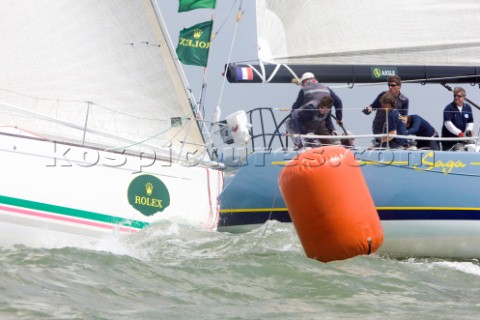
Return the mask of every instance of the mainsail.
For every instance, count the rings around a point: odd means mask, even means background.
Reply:
[[[386,75],[395,72],[402,75],[402,79],[423,81],[476,82],[480,74],[480,27],[477,20],[480,15],[480,1],[468,0],[459,3],[446,0],[409,0],[393,2],[377,0],[257,0],[257,25],[260,65],[230,65],[228,72],[229,81],[244,82],[243,78],[238,76],[237,67],[253,67],[254,73],[253,82],[290,82],[294,76],[312,70],[322,82],[370,82],[385,81]]]
[[[0,37],[2,45],[0,81],[0,107],[2,111],[0,118],[2,126],[15,126],[41,137],[78,143],[102,146],[107,149],[140,150],[139,146],[150,148],[172,148],[176,151],[190,152],[203,151],[204,142],[196,119],[195,102],[188,96],[182,79],[176,67],[153,1],[110,0],[60,1],[38,0],[2,0],[0,4]]]

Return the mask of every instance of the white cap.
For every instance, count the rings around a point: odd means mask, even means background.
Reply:
[[[300,80],[300,84],[301,83],[306,80],[309,79],[315,78],[314,74],[310,72],[307,72],[303,74]]]

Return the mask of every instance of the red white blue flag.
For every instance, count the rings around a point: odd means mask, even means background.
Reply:
[[[253,80],[253,72],[252,68],[246,67],[237,67],[237,79],[240,80]]]

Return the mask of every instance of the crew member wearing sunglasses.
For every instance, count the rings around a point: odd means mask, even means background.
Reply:
[[[400,92],[401,86],[401,79],[398,75],[394,75],[387,78],[388,86],[388,91],[384,91],[379,94],[373,102],[372,104],[366,107],[362,110],[367,116],[374,110],[376,110],[376,114],[372,124],[372,128],[373,134],[379,134],[386,133],[386,122],[387,114],[386,110],[382,108],[382,105],[380,101],[383,95],[388,92],[392,94],[395,99],[395,109],[397,109],[401,117],[406,117],[408,114],[409,101],[407,97]]]
[[[474,123],[473,115],[471,106],[465,102],[466,92],[462,87],[454,87],[453,101],[444,108],[443,116],[442,137],[457,137],[472,136]],[[442,149],[446,151],[451,150],[454,145],[461,142],[465,143],[466,141],[459,140],[457,141],[442,141]]]

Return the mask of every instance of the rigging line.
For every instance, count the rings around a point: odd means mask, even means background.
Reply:
[[[284,66],[282,65],[277,65],[273,71],[272,72],[269,78],[265,80],[267,81],[265,82],[269,82],[274,78],[281,66]]]
[[[67,99],[59,99],[45,98],[37,97],[29,95],[11,90],[0,88],[1,91],[12,93],[17,95],[21,96],[35,100],[40,100],[58,102],[74,102],[85,103],[89,101],[83,100],[79,100],[71,99],[73,100]]]
[[[262,80],[262,82],[266,82],[269,83],[276,75],[281,67],[283,67],[289,71],[291,75],[295,78],[298,84],[300,79],[291,67],[287,64],[276,64],[274,69],[271,73],[267,80],[266,77],[266,73],[265,66],[262,60],[257,62],[262,70],[262,75],[261,75],[257,72],[256,72]],[[250,65],[249,65],[252,69],[256,71],[254,67]]]
[[[206,93],[207,93],[206,89],[206,85],[207,73],[208,70],[205,66],[204,70],[203,75],[201,92],[200,96],[199,107],[199,112],[201,112],[204,116],[205,114],[205,107]]]
[[[199,109],[201,119],[203,120],[205,113],[205,106],[204,108],[205,103],[207,88],[207,68],[204,68],[202,89],[200,98]],[[210,41],[213,42],[220,31],[222,29],[223,25],[232,11],[235,4],[238,1],[236,0],[235,1],[230,9],[230,13],[225,16],[225,19],[218,30],[210,37]],[[213,145],[212,134],[208,128],[204,130],[203,121],[200,126],[201,131],[206,133],[207,139],[207,145]],[[220,100],[223,94],[223,87],[225,83],[225,78],[222,84],[222,88],[220,94],[219,101],[217,106],[221,105],[220,104]],[[216,15],[216,7],[212,16],[212,21]],[[213,121],[218,122],[219,118]],[[210,129],[213,130],[213,123]],[[209,150],[205,149],[204,154]]]
[[[204,67],[203,77],[202,82],[202,86],[199,104],[199,111],[202,115],[202,119],[204,119],[206,115],[205,108],[205,104],[207,93],[207,80],[208,68]],[[208,138],[208,142],[212,141],[211,134],[208,129],[204,127],[204,122],[201,122],[199,125],[201,132],[205,132]],[[210,35],[210,43],[214,42],[215,39],[221,28],[223,23],[220,28],[214,33]],[[216,9],[216,5],[211,16],[211,20],[215,23],[216,12],[217,8]],[[228,15],[227,15],[224,21],[227,19]],[[210,44],[210,50],[212,46]],[[210,58],[210,55],[207,57]],[[212,28],[213,30],[213,25]],[[207,64],[208,66],[208,61]]]
[[[288,65],[284,64],[281,66],[283,66],[299,81],[300,79],[293,70],[294,69],[291,69]]]
[[[277,64],[274,69],[271,73],[270,77],[267,80],[267,72],[264,64],[263,61],[258,61],[258,67],[260,68],[260,72],[255,66],[249,63],[245,63],[248,67],[252,69],[253,72],[261,79],[262,83],[269,82],[273,79],[281,66],[286,66]],[[287,67],[288,70],[292,71],[291,69]]]
[[[242,2],[244,1],[240,1],[240,3],[236,18],[236,22],[232,38],[232,41],[230,46],[229,53],[226,65],[225,66],[224,75],[226,75],[227,70],[228,66],[229,65],[232,58],[233,48],[236,38],[241,17],[241,10]],[[217,105],[220,106],[226,81],[226,76],[223,76],[222,84]]]
[[[260,237],[255,243],[252,248],[255,248],[261,240],[265,239],[264,238],[270,222],[273,212],[273,208],[275,208],[275,205],[279,190],[277,187],[276,190],[272,204],[271,208],[272,210],[270,210],[269,215],[267,220],[264,224],[264,229]],[[280,176],[279,179],[281,178]]]
[[[164,121],[169,121],[159,118],[144,118],[128,113],[116,110],[106,106],[87,100],[66,99],[50,98],[45,98],[29,95],[15,91],[2,88],[0,90],[6,92],[10,93],[27,98],[37,101],[49,101],[57,103],[61,102],[72,103],[84,103],[96,106],[104,109],[109,111],[113,113],[125,115],[137,119],[144,119]]]
[[[256,69],[253,65],[249,64],[246,65],[251,68],[258,76],[262,81],[262,83],[264,83],[266,78],[266,71],[263,62],[260,62],[259,65],[261,72]]]
[[[48,115],[43,114],[19,107],[11,104],[5,103],[0,101],[0,105],[11,108],[15,110],[19,110],[33,115],[37,119],[51,122],[60,125],[82,131],[86,130],[84,127],[76,124],[54,118]],[[121,141],[130,143],[132,140],[125,138],[120,137],[97,129],[88,128],[86,131],[93,134],[111,139],[117,141]],[[117,149],[104,149],[107,151],[111,150],[114,151]],[[133,143],[136,144],[138,143]]]
[[[214,34],[215,39],[216,37],[216,36],[223,28],[225,24],[228,19],[228,18],[231,14],[238,0],[235,0],[232,4],[232,5],[229,10],[225,17],[225,18],[221,24],[220,25],[216,32]]]
[[[441,77],[432,77],[427,80],[429,80],[428,82],[441,80],[460,79],[470,78],[473,76],[471,75],[457,75],[459,76]],[[384,85],[387,83],[385,82],[373,82],[371,83],[356,83],[355,86],[375,86]],[[416,84],[420,83],[420,81],[425,79],[413,79],[411,80],[402,80],[402,84]],[[336,86],[328,86],[331,88],[350,88],[350,86],[346,85],[340,85]]]
[[[472,104],[476,109],[480,110],[480,105],[479,107],[476,103],[469,99],[465,96],[464,99],[468,102]],[[445,84],[446,83],[441,83],[441,85],[449,91],[453,91],[453,90],[450,86]]]
[[[232,58],[233,47],[235,43],[236,38],[239,24],[241,17],[242,0],[240,2],[238,11],[236,17],[236,21],[234,30],[230,47],[227,62],[223,74],[223,78],[218,99],[218,100],[214,114],[215,117],[218,117],[218,119],[214,119],[213,122],[218,122],[220,117],[221,109],[220,107],[226,82],[226,73],[230,62]],[[208,136],[208,141],[207,145],[213,145],[212,133],[214,129],[214,123],[212,123],[210,130],[207,130]],[[235,0],[228,14],[225,19],[225,22],[228,16],[230,16],[235,4],[236,4],[237,0]],[[223,22],[221,26],[223,26]]]
[[[444,77],[445,76],[439,77],[432,77],[428,78],[428,82],[430,82],[433,80],[440,80],[459,79],[470,78],[474,75],[456,75],[458,76],[454,76]],[[402,83],[419,83],[420,80],[426,80],[424,79],[417,79],[415,80],[402,80]]]
[[[203,79],[202,88],[200,100],[199,105],[200,103],[200,112],[204,112],[204,101],[206,98],[206,85],[207,71],[207,67],[204,68]],[[213,42],[216,38],[218,34],[223,27],[228,18],[229,14],[230,15],[237,0],[235,0],[230,9],[228,13],[218,29],[210,36],[210,41]],[[211,16],[211,20],[215,22],[216,18],[216,12],[217,8],[215,7]]]
[[[208,72],[208,68],[204,67],[203,71],[202,86],[200,97],[200,100],[198,104],[199,106],[199,112],[203,115],[205,115],[205,104],[206,96],[207,90],[206,92],[207,80],[206,82]],[[216,5],[212,12],[211,16],[211,20],[214,24],[215,21],[216,13]],[[216,34],[219,32],[211,34],[210,35],[210,43],[212,43],[216,37]],[[203,130],[203,124],[201,124],[201,130]],[[208,55],[208,58],[210,58],[210,55]],[[213,30],[213,26],[212,24],[212,28]],[[207,60],[207,64],[208,66],[208,62]],[[210,47],[211,49],[211,44]]]
[[[162,131],[152,136],[145,138],[144,140],[138,141],[129,145],[122,146],[117,148],[105,149],[108,151],[115,151],[127,149],[135,146],[140,145],[159,136],[164,134],[169,131],[173,129],[175,127],[171,127],[167,129]],[[193,110],[192,112],[188,114],[181,118],[181,121],[188,119],[192,114],[193,116]],[[180,129],[179,132],[172,137],[169,141],[170,142],[180,133]]]
[[[189,121],[187,125],[186,126],[186,131],[185,129],[183,140],[185,141],[189,134],[192,128],[192,124],[195,123],[196,126],[198,122],[194,121]],[[177,161],[180,161],[180,157],[181,157],[185,147],[185,143],[183,143],[182,142],[181,147],[178,153]],[[194,119],[197,119],[197,115],[201,118],[202,118],[200,112],[199,114],[198,106],[196,106],[193,116]]]
[[[248,62],[243,62],[241,63],[247,66],[260,78],[262,83],[268,82],[266,83],[268,83],[274,78],[278,71],[281,66],[283,66],[292,73],[292,75],[298,79],[298,78],[295,74],[291,68],[286,65],[280,64],[276,64],[274,69],[271,73],[267,80],[267,73],[264,62],[262,61],[258,61],[257,60],[260,71],[252,64]],[[227,69],[228,68],[228,64],[226,68]]]
[[[194,124],[198,125],[198,122],[203,123],[204,121],[196,106],[193,111],[195,113],[191,119],[187,116],[183,119],[188,119],[190,120],[186,128],[183,140],[181,142],[181,146],[180,151],[177,152],[178,156],[177,157],[177,161],[180,161],[180,158],[184,155],[183,151],[186,144],[192,144],[187,141],[187,137]],[[208,151],[208,146],[205,144],[196,144],[199,148],[192,153],[187,150],[186,157],[186,161],[191,160],[195,160],[201,163],[204,163],[204,158]],[[180,134],[183,130],[179,130],[169,141],[171,145],[171,143],[176,136]],[[200,154],[196,155],[196,153],[201,149],[204,150]],[[211,142],[211,137],[209,134],[209,139]],[[195,117],[196,114],[199,117]],[[189,159],[189,154],[191,158]]]

